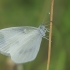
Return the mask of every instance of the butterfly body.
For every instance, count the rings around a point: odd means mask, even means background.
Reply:
[[[45,27],[46,26],[42,24],[42,26],[41,24],[38,28],[34,27],[27,26],[21,27],[13,27],[2,29],[0,31],[0,53],[4,54],[5,55],[10,56],[12,60],[16,63],[24,63],[34,60],[36,57],[40,48],[41,40],[42,42],[42,37],[45,36],[46,31],[47,31]]]

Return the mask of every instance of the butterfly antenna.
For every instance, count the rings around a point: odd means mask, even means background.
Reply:
[[[44,18],[42,23],[48,23],[43,21],[47,20],[46,19],[48,14],[50,15],[50,12],[44,17],[46,18]]]
[[[47,21],[49,22],[44,22],[47,23],[52,22],[53,24],[53,21]],[[45,26],[49,26],[51,24],[45,24]]]

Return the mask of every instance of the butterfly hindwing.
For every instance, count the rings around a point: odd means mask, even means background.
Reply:
[[[10,48],[10,52],[11,58],[15,63],[23,63],[34,60],[39,50],[40,46],[40,45],[42,38],[39,34],[37,30],[35,31],[33,31],[29,34],[24,37],[23,35],[22,38],[24,40],[19,41],[18,45],[14,44],[13,47]]]

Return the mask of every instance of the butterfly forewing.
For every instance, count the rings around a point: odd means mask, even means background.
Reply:
[[[10,49],[10,47],[14,47],[12,46],[14,43],[17,43],[17,41],[18,39],[17,38],[18,38],[18,36],[21,36],[24,35],[24,36],[32,31],[38,29],[34,27],[30,27],[30,26],[24,26],[24,27],[11,27],[11,28],[5,28],[5,29],[2,29],[0,30],[0,53],[4,54],[4,55],[10,56],[9,49]],[[20,39],[20,38],[19,38]],[[21,41],[21,40],[20,41]]]

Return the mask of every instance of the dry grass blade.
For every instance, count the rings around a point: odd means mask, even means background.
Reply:
[[[47,66],[47,70],[49,70],[50,61],[51,49],[51,44],[52,32],[52,22],[51,21],[53,21],[53,12],[54,0],[51,0],[51,5],[50,14],[50,27],[49,38],[49,42],[48,53],[48,57]]]

